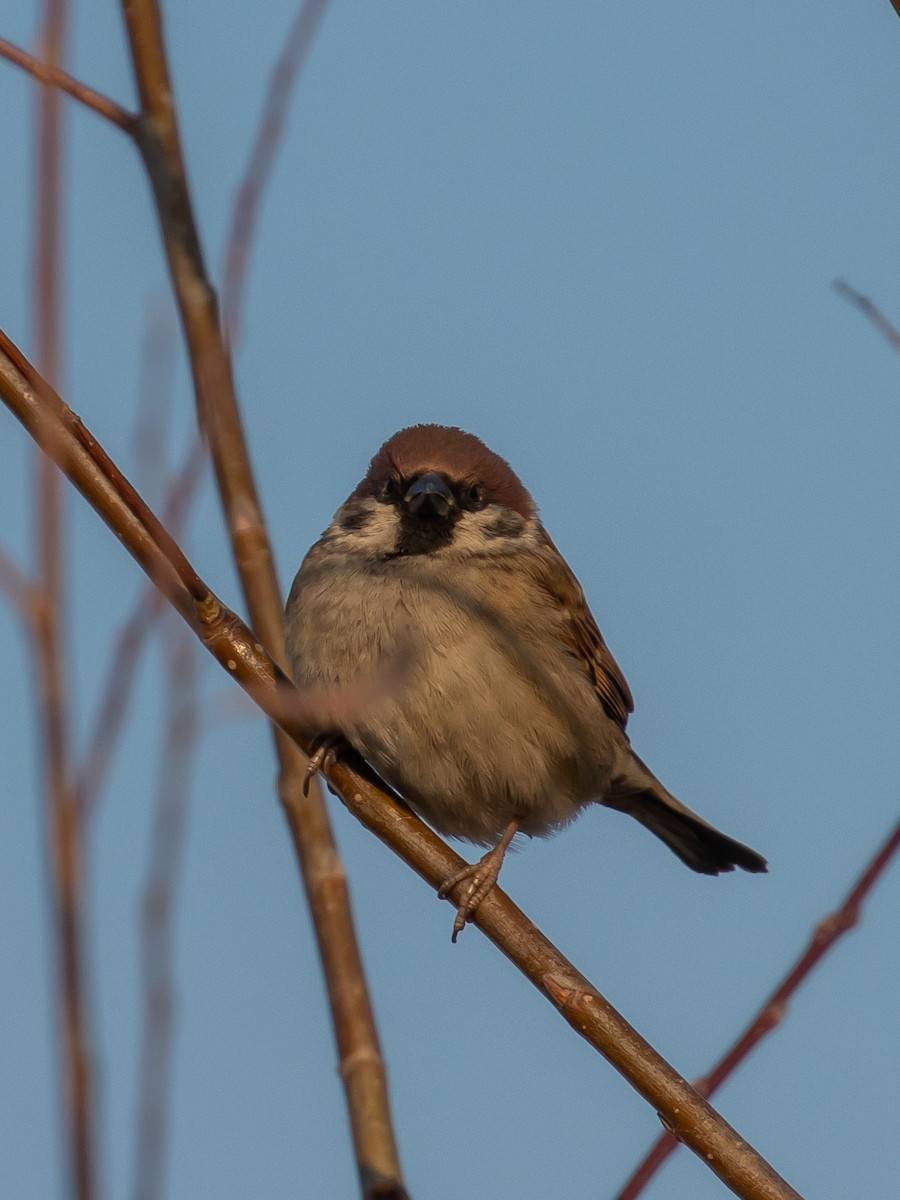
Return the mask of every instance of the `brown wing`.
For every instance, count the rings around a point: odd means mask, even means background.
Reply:
[[[626,680],[608,648],[590,611],[581,586],[546,532],[542,530],[545,544],[537,554],[539,582],[567,616],[564,632],[568,649],[582,664],[607,715],[624,729],[629,715],[634,709],[633,698]]]

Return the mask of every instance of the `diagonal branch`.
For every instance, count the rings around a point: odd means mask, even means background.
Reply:
[[[841,905],[817,925],[807,946],[736,1041],[705,1077],[695,1082],[694,1087],[705,1097],[713,1095],[723,1083],[753,1051],[759,1043],[785,1020],[791,999],[821,960],[842,936],[857,925],[861,917],[862,906],[872,889],[900,848],[900,823],[891,832],[865,867]],[[657,1140],[617,1196],[615,1200],[635,1200],[672,1152],[677,1149],[677,1140],[665,1132]]]
[[[188,349],[200,425],[207,437],[233,552],[253,628],[279,665],[285,663],[281,594],[244,436],[231,366],[220,323],[216,296],[206,269],[191,203],[163,37],[161,16],[157,0],[123,0],[123,11],[141,108],[138,142],[152,187],[173,287]],[[352,918],[347,882],[339,859],[321,789],[316,787],[306,799],[302,794],[307,762],[294,744],[276,729],[273,734],[279,763],[279,793],[291,831],[307,895],[328,994],[363,1196],[405,1196],[390,1108],[384,1064]]]
[[[119,631],[110,661],[106,682],[75,784],[78,801],[88,820],[96,809],[120,733],[125,721],[142,650],[158,619],[163,607],[161,595],[151,584],[140,594],[131,613]],[[205,448],[199,439],[193,442],[168,488],[164,504],[164,525],[178,532],[182,527],[187,509],[194,497],[201,480],[206,458]]]
[[[33,630],[36,622],[40,599],[38,590],[33,583],[22,571],[4,548],[0,545],[0,589],[16,612],[26,630]]]
[[[0,333],[0,395],[45,451],[50,453],[224,667],[272,719],[308,754],[315,696],[304,696],[289,684],[251,632],[197,577],[194,597],[187,591],[167,556],[172,548],[159,545],[152,534],[155,520],[134,492],[120,494],[124,481],[96,443],[94,455],[88,457],[72,426],[76,419],[4,336]],[[474,921],[526,977],[555,1004],[569,1023],[658,1111],[667,1125],[738,1195],[747,1200],[799,1200],[798,1194],[761,1158],[685,1080],[674,1071],[498,888],[479,907]],[[461,859],[413,814],[361,768],[338,761],[327,775],[352,813],[434,888],[461,866]],[[380,1195],[402,1196],[399,1183]],[[337,970],[330,975],[343,985],[345,977]]]
[[[885,338],[894,349],[900,351],[900,331],[887,318],[869,297],[859,292],[842,279],[836,279],[833,285],[836,291],[862,312]]]
[[[7,40],[0,37],[0,56],[22,69],[40,83],[62,91],[130,135],[134,137],[137,118],[110,98],[75,79],[52,62],[36,58]]]

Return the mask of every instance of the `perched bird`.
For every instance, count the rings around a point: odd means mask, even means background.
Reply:
[[[505,853],[516,832],[543,837],[569,823],[587,803],[595,802],[634,816],[695,871],[711,875],[735,869],[764,872],[767,864],[758,853],[718,831],[671,795],[634,752],[624,729],[634,706],[629,688],[593,619],[580,585],[544,529],[531,496],[509,465],[472,434],[439,425],[419,425],[399,431],[375,455],[365,476],[307,555],[296,577],[286,606],[287,646],[298,685],[346,685],[403,655],[404,669],[373,706],[329,730],[312,766],[317,768],[337,739],[345,740],[440,833],[493,847],[482,859],[445,880],[441,896],[460,888],[453,941],[496,882]]]

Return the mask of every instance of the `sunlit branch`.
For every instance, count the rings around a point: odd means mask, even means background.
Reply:
[[[864,901],[900,848],[900,825],[898,823],[866,865],[841,905],[818,924],[807,946],[737,1039],[706,1076],[693,1084],[703,1096],[711,1096],[751,1053],[763,1039],[776,1029],[786,1018],[792,997],[841,937],[858,924]],[[677,1146],[676,1138],[664,1133],[657,1140],[618,1195],[615,1200],[635,1200]]]
[[[652,1106],[679,1137],[738,1195],[747,1200],[799,1200],[798,1195],[699,1094],[662,1059],[498,888],[479,907],[474,922],[555,1006],[578,1033],[597,1049]],[[120,496],[126,482],[118,471],[90,471],[107,458],[100,449],[88,460],[58,398],[45,386],[35,390],[6,351],[9,341],[0,333],[0,392],[8,406],[60,465],[142,566],[147,570],[222,666],[308,755],[316,696],[293,690],[247,627],[197,578],[204,597],[191,598],[167,558],[173,547],[155,543],[153,532],[158,523],[147,519],[142,502],[132,489]],[[435,889],[462,864],[460,858],[412,813],[362,770],[340,760],[328,770],[329,779],[354,814]],[[346,977],[336,969],[327,976],[346,987]],[[303,804],[300,795],[289,797],[290,803]]]

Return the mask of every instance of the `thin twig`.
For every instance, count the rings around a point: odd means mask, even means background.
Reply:
[[[232,348],[237,344],[248,262],[261,205],[282,139],[287,110],[298,78],[329,0],[302,0],[271,74],[263,111],[243,178],[235,196],[230,230],[225,253],[222,288],[224,321]]]
[[[116,746],[128,712],[142,651],[155,627],[164,606],[160,594],[151,583],[140,592],[133,609],[119,631],[111,657],[101,698],[76,779],[76,794],[86,820],[90,819],[97,807]],[[167,487],[163,510],[163,523],[179,537],[188,509],[198,490],[206,459],[205,446],[197,437],[192,443],[181,466]]]
[[[285,663],[282,598],[244,436],[231,367],[220,322],[216,297],[204,262],[189,191],[163,37],[161,16],[157,0],[123,0],[124,16],[141,109],[140,148],[154,194],[173,287],[188,348],[200,425],[207,436],[233,553],[253,627],[280,667]],[[309,903],[330,1005],[363,1197],[405,1194],[389,1102],[386,1074],[350,908],[349,894],[320,787],[313,788],[304,804],[293,802],[301,793],[307,764],[295,746],[276,729],[274,735],[279,764],[279,793],[289,823]]]
[[[0,56],[24,70],[40,83],[63,91],[131,136],[135,136],[137,117],[108,97],[77,80],[48,60],[36,58],[7,40],[0,37]]]
[[[900,332],[884,315],[871,299],[853,288],[844,279],[836,279],[833,285],[835,290],[863,313],[892,346],[896,350],[900,351]]]
[[[33,630],[36,619],[37,608],[40,602],[39,593],[32,581],[23,573],[9,554],[0,545],[0,589],[16,612],[26,630]]]
[[[576,1031],[595,1047],[658,1112],[678,1136],[738,1195],[747,1200],[799,1200],[798,1194],[650,1047],[498,888],[479,906],[474,922],[559,1010]],[[8,339],[0,332],[0,395],[37,441],[62,465],[73,482],[189,623],[221,665],[308,755],[310,706],[299,721],[294,718],[290,694],[300,699],[248,628],[208,588],[204,601],[193,601],[166,558],[169,549],[152,541],[153,522],[138,522],[135,496],[118,497],[122,475],[96,470],[104,456],[86,457],[57,396],[45,386],[35,391],[7,352]],[[362,768],[338,760],[327,776],[354,815],[435,888],[462,864],[459,857]],[[368,1195],[403,1195],[398,1181],[389,1192],[370,1187]],[[346,978],[334,963],[327,977],[346,987]],[[286,796],[289,806],[303,807],[301,794]],[[329,903],[330,891],[322,892],[322,903]]]
[[[791,999],[821,960],[834,946],[841,937],[858,924],[864,901],[900,848],[900,823],[891,832],[865,867],[840,906],[817,925],[807,946],[735,1042],[705,1077],[695,1082],[694,1086],[703,1096],[710,1097],[751,1053],[763,1039],[784,1021]],[[676,1139],[664,1132],[657,1140],[617,1196],[615,1200],[635,1200],[677,1146]]]
[[[71,784],[66,669],[63,501],[61,476],[53,462],[39,450],[36,457],[35,524],[36,575],[39,598],[32,632],[38,689],[46,811],[47,853],[56,938],[61,1087],[69,1167],[67,1185],[73,1200],[91,1200],[98,1193],[93,1062],[86,976],[83,829]],[[38,361],[49,380],[59,380],[61,359],[62,167],[63,115],[60,94],[53,86],[38,89],[35,238],[34,243],[34,316]],[[67,17],[66,0],[45,0],[40,35],[40,54],[49,71],[55,71],[65,55]]]
[[[151,849],[141,908],[141,964],[143,988],[143,1025],[139,1079],[135,1170],[132,1191],[134,1200],[161,1200],[165,1193],[165,1168],[171,1083],[175,996],[174,979],[173,914],[181,872],[188,801],[190,792],[190,769],[198,733],[195,644],[183,626],[166,639],[165,669],[166,677],[165,697],[167,720],[159,761],[159,777]]]

